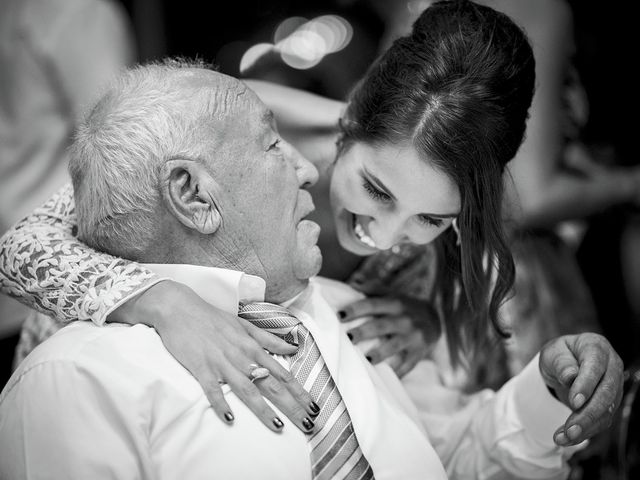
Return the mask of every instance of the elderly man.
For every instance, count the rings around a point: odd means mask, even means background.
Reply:
[[[154,66],[128,71],[99,101],[80,128],[72,150],[71,170],[77,199],[80,234],[88,243],[106,251],[143,262],[162,275],[189,285],[206,301],[228,312],[236,312],[241,304],[244,318],[289,337],[301,345],[297,355],[277,358],[309,390],[320,406],[306,421],[313,435],[292,427],[275,432],[265,427],[228,388],[225,399],[238,415],[233,427],[215,415],[200,385],[168,352],[153,328],[114,324],[100,328],[85,321],[69,325],[40,346],[21,364],[0,397],[0,478],[15,478],[235,478],[446,479],[444,463],[456,478],[512,478],[514,474],[534,478],[565,476],[567,451],[552,443],[553,430],[572,412],[550,394],[536,362],[496,394],[474,398],[457,414],[446,420],[416,408],[424,406],[418,368],[406,390],[387,365],[371,366],[342,333],[335,311],[360,297],[342,283],[313,278],[321,265],[317,225],[304,218],[314,208],[306,187],[316,182],[317,171],[275,132],[272,115],[249,89],[235,79],[193,66]],[[566,338],[545,349],[542,356],[549,385],[556,386],[563,365],[573,365]],[[261,365],[248,365],[246,374],[255,382],[265,382],[270,372]],[[261,301],[287,304],[288,310]],[[275,425],[290,421],[275,417]]]

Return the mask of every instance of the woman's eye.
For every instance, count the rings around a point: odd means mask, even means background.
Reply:
[[[441,227],[443,223],[443,220],[434,218],[426,215],[419,215],[418,218],[420,223],[424,225],[436,227]]]
[[[386,203],[390,202],[392,200],[389,195],[381,191],[369,182],[368,180],[364,179],[363,182],[363,187],[367,192],[371,198],[378,201]]]

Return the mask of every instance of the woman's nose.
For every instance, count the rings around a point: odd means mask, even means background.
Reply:
[[[377,248],[383,250],[388,249],[399,243],[408,241],[408,237],[404,231],[404,222],[398,219],[379,220],[377,219],[370,222],[369,229],[369,233]]]

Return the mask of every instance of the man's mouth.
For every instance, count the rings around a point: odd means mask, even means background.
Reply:
[[[353,230],[356,237],[360,242],[367,246],[371,248],[377,249],[375,242],[367,233],[364,226],[361,224],[356,215],[353,215],[353,221],[352,219],[353,226]]]
[[[299,218],[298,222],[305,220],[307,216],[311,214],[315,210],[315,206],[311,196],[307,191],[301,190],[299,193],[298,207],[299,213]]]
[[[296,210],[299,217],[296,229],[299,234],[303,235],[308,239],[312,240],[314,244],[317,243],[320,233],[320,227],[316,222],[310,219],[306,218],[309,215],[315,210],[315,206],[311,196],[307,190],[300,190],[299,193],[298,202]]]

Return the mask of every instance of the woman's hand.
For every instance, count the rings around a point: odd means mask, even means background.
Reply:
[[[366,321],[349,330],[347,334],[354,344],[367,340],[378,339],[379,345],[369,350],[366,354],[367,359],[374,364],[378,363],[386,359],[400,378],[411,370],[417,363],[427,355],[440,336],[441,330],[440,322],[437,313],[431,304],[427,302],[406,297],[369,297],[362,300],[352,303],[339,312],[339,316],[342,322],[346,323],[369,317]]]
[[[283,423],[265,401],[263,397],[268,399],[305,433],[313,431],[313,419],[320,411],[312,398],[286,369],[270,356],[268,352],[284,355],[294,354],[298,348],[234,315],[211,306],[188,287],[174,281],[162,281],[120,307],[109,316],[109,321],[133,324],[142,323],[152,326],[156,329],[167,349],[199,382],[216,414],[227,423],[233,423],[234,417],[222,391],[222,385],[226,383],[236,395],[270,429],[277,432],[283,428]],[[252,363],[267,368],[270,372],[269,376],[251,382],[249,372],[254,369]]]

